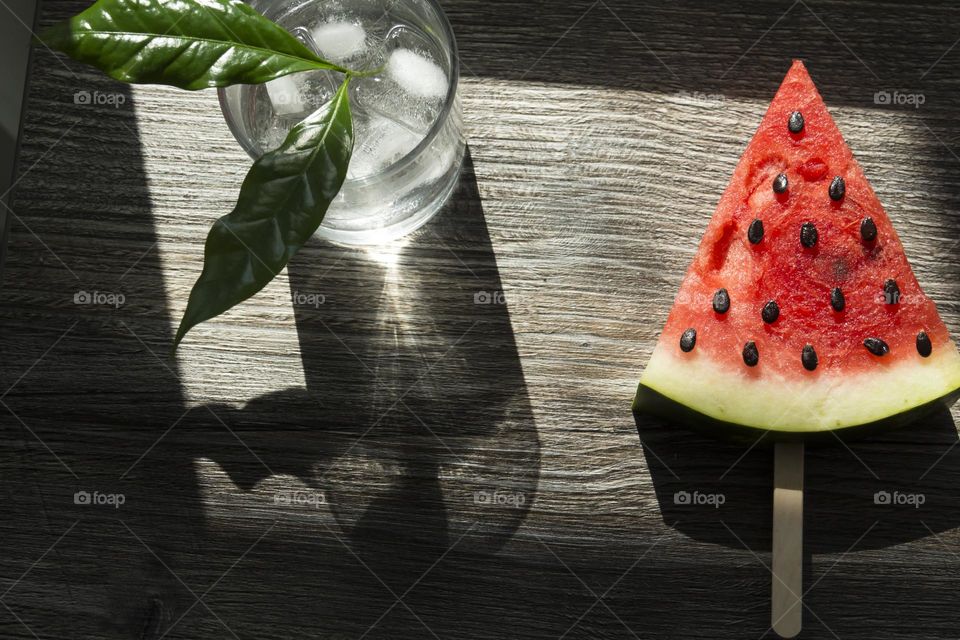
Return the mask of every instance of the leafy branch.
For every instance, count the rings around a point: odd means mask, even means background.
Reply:
[[[163,84],[191,90],[239,84],[262,83],[293,72],[325,69],[347,73],[349,70],[322,59],[288,32],[239,0],[100,0],[83,12],[42,32],[38,38],[51,48],[59,50],[77,60],[97,67],[115,79],[130,83]]]
[[[255,162],[243,181],[235,209],[215,222],[206,240],[203,271],[191,291],[187,307],[174,341],[175,348],[190,328],[225,311],[255,294],[272,280],[320,225],[329,204],[339,191],[344,180],[353,146],[353,132],[347,91],[349,75],[329,103],[295,126],[279,148],[265,154]]]
[[[83,12],[42,32],[37,38],[49,47],[96,67],[117,80],[130,83],[165,84],[189,90],[266,82],[291,73],[315,70],[330,70],[346,74],[333,99],[294,127],[279,148],[256,160],[243,181],[235,208],[215,222],[206,238],[203,269],[192,290],[173,344],[174,350],[190,329],[248,299],[270,283],[322,223],[328,207],[343,185],[353,148],[353,126],[347,91],[350,78],[375,74],[381,71],[353,71],[322,59],[285,30],[239,0],[99,0]]]

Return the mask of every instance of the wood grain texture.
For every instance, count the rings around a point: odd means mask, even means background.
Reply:
[[[947,3],[787,2],[780,3],[486,2],[446,1],[463,58],[462,98],[471,154],[459,190],[443,214],[400,246],[370,252],[311,242],[284,274],[254,299],[192,332],[174,360],[165,355],[200,263],[208,225],[231,207],[249,161],[230,136],[212,93],[124,87],[37,47],[0,305],[2,539],[0,637],[51,638],[739,638],[769,636],[772,450],[718,442],[629,414],[630,398],[706,222],[792,57],[803,57],[901,236],[916,273],[955,336],[960,334],[960,153],[957,9]],[[852,445],[807,450],[804,638],[954,638],[960,621],[955,602],[960,564],[960,460],[954,409],[908,429]],[[873,104],[880,90],[924,93],[922,108]],[[75,91],[117,92],[126,99],[118,108],[75,104]],[[678,491],[724,494],[721,508],[676,505]],[[925,495],[920,509],[874,504],[879,491]],[[125,495],[122,506],[74,504],[77,491]],[[124,305],[74,304],[79,291],[124,294]],[[82,3],[50,0],[43,23],[77,12]],[[475,305],[475,293],[503,290],[506,305]],[[322,306],[293,305],[292,292],[324,294]]]
[[[804,586],[802,581],[803,553],[803,486],[804,442],[778,442],[774,447],[774,466],[771,574],[771,627],[782,638],[793,638],[799,635],[802,627]]]

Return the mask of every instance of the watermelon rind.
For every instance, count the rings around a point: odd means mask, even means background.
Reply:
[[[952,342],[929,358],[917,358],[888,365],[878,371],[849,375],[839,372],[812,372],[804,379],[790,381],[776,378],[757,378],[724,371],[705,359],[690,358],[691,354],[683,354],[683,362],[667,349],[656,349],[638,387],[633,406],[634,412],[653,415],[694,428],[715,428],[732,436],[769,433],[773,440],[806,439],[831,432],[845,436],[864,435],[877,429],[903,426],[939,409],[949,408],[960,396],[960,357]]]

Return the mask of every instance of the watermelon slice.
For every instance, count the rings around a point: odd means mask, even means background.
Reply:
[[[696,426],[733,426],[764,430],[785,438],[863,426],[891,426],[905,423],[937,407],[952,405],[960,392],[960,356],[932,302],[920,289],[892,224],[826,108],[803,64],[795,60],[746,149],[710,222],[639,385],[633,409]]]

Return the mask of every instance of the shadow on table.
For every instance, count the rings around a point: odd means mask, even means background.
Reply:
[[[813,573],[813,556],[832,554],[841,559],[845,553],[890,548],[960,527],[960,503],[955,488],[960,480],[960,450],[956,427],[949,411],[941,410],[906,427],[848,443],[838,441],[805,447],[804,556],[805,590],[826,573],[822,565]],[[634,416],[664,521],[695,541],[711,543],[738,550],[748,549],[769,565],[772,531],[773,449],[766,437],[752,443],[731,444],[649,416]],[[908,589],[901,576],[871,574],[873,593],[902,593],[907,600]],[[836,595],[828,597],[829,587],[821,584],[809,599],[813,609],[825,616],[836,603]],[[930,606],[937,596],[933,595],[915,606]],[[871,615],[881,624],[883,615],[873,608]],[[758,561],[757,575],[768,575]],[[806,613],[808,624],[819,624]],[[897,610],[898,621],[904,610]]]
[[[953,488],[960,480],[960,450],[956,428],[949,411],[941,410],[907,427],[846,444],[838,441],[805,447],[805,549],[814,554],[843,552],[856,544],[857,549],[886,548],[960,526],[960,503]],[[677,521],[677,529],[696,539],[761,552],[770,550],[772,505],[773,450],[766,436],[755,445],[722,442],[651,417],[635,417],[665,523]],[[703,508],[685,502],[695,491],[702,495],[723,495],[725,500],[718,508]],[[916,507],[911,496],[923,496]]]
[[[404,244],[371,252],[312,243],[288,269],[293,292],[321,294],[324,304],[299,304],[295,311],[305,385],[258,397],[240,408],[224,405],[188,406],[176,361],[168,358],[172,324],[132,98],[128,88],[88,71],[66,88],[58,63],[44,54],[33,80],[25,137],[22,179],[12,206],[16,212],[2,288],[0,454],[3,597],[0,626],[3,637],[204,638],[237,634],[276,637],[278,628],[296,636],[357,637],[390,611],[371,636],[424,637],[424,626],[394,599],[403,594],[423,616],[452,616],[432,625],[453,625],[476,607],[453,574],[433,568],[450,552],[488,560],[511,538],[537,497],[539,444],[502,287],[469,154],[457,193],[439,215]],[[77,89],[124,95],[123,107],[77,105],[71,95]],[[439,601],[427,594],[438,587],[447,594]],[[78,8],[60,4],[61,14]]]
[[[17,188],[11,198],[12,222],[2,287],[0,365],[3,500],[0,507],[5,608],[0,609],[0,635],[7,637],[155,637],[157,623],[188,607],[193,600],[166,564],[190,581],[190,572],[179,554],[187,547],[202,545],[203,516],[189,452],[158,439],[185,414],[186,404],[174,362],[162,363],[147,345],[161,354],[172,336],[140,143],[130,89],[94,73],[65,74],[51,56],[39,54],[29,92]],[[124,97],[117,105],[75,105],[73,93],[79,89]],[[72,7],[59,4],[59,14]]]
[[[205,459],[208,473],[222,469],[237,486],[267,503],[283,519],[268,544],[288,557],[304,554],[310,561],[278,568],[268,559],[251,558],[244,564],[294,597],[276,605],[298,617],[298,599],[323,592],[324,601],[312,603],[300,624],[360,635],[395,604],[395,597],[414,587],[453,548],[477,558],[491,557],[511,538],[535,500],[539,471],[539,444],[501,284],[468,151],[458,188],[442,212],[406,241],[364,250],[320,244],[305,248],[288,269],[306,385],[258,397],[239,409],[215,404],[184,419],[185,429],[215,429],[222,419],[256,455],[235,446],[195,452]],[[417,637],[426,632],[421,622],[399,609],[374,635],[388,633],[392,637]],[[443,616],[465,616],[470,599],[446,598]],[[325,502],[333,522],[301,503],[311,500]],[[256,501],[240,507],[254,512]]]
[[[758,103],[757,123],[795,57],[803,60],[826,103],[838,117],[837,107],[878,110],[875,126],[866,132],[843,131],[857,150],[857,135],[908,137],[910,144],[893,152],[922,163],[909,185],[878,185],[882,194],[896,188],[916,190],[918,206],[929,212],[953,212],[937,222],[949,230],[947,242],[932,239],[931,250],[946,255],[960,227],[960,190],[954,189],[960,135],[953,116],[960,108],[960,83],[953,71],[960,56],[956,43],[956,8],[949,2],[925,4],[922,12],[909,3],[836,3],[751,0],[731,4],[684,0],[666,3],[649,0],[579,0],[565,4],[545,0],[499,3],[494,8],[482,0],[447,0],[443,4],[456,32],[464,79],[480,79],[479,92],[490,81],[515,81],[506,95],[536,96],[539,85],[552,90],[564,83],[572,88],[604,86],[613,89],[603,103],[586,105],[560,126],[574,134],[606,132],[606,145],[620,138],[624,145],[644,147],[655,132],[666,146],[660,150],[664,160],[697,171],[702,168],[671,152],[671,146],[703,147],[704,142],[689,137],[689,126],[702,125],[704,112],[716,118],[718,129],[730,125],[728,103],[749,99]],[[629,90],[644,93],[644,110],[655,104],[656,113],[605,118],[604,110],[615,100],[629,113]],[[580,164],[605,159],[588,148],[581,151]],[[638,209],[663,205],[636,195]],[[900,164],[901,160],[888,155],[866,161]],[[907,213],[892,211],[899,224],[909,224]],[[960,266],[951,266],[953,281],[960,281]],[[509,114],[513,105],[506,103],[501,106]]]
[[[443,211],[409,239],[368,249],[319,245],[304,248],[288,269],[306,385],[255,398],[239,411],[222,406],[212,407],[263,460],[257,465],[243,451],[233,458],[213,454],[238,486],[249,490],[269,475],[291,475],[324,494],[350,545],[378,570],[396,569],[414,578],[473,524],[487,551],[494,552],[517,528],[535,498],[539,464],[539,446],[509,316],[468,149],[459,185]],[[423,545],[423,556],[400,551]]]
[[[534,82],[609,86],[614,88],[676,95],[681,91],[709,96],[758,98],[767,101],[795,57],[804,60],[830,104],[897,109],[914,106],[875,96],[877,92],[925,93],[925,105],[943,107],[945,99],[955,106],[957,81],[950,71],[957,58],[943,55],[955,41],[955,8],[948,2],[926,4],[923,14],[907,3],[885,4],[881,10],[866,4],[794,2],[773,4],[760,0],[750,0],[733,5],[683,0],[669,3],[625,0],[501,3],[494,9],[479,0],[449,0],[443,5],[455,29],[464,75]]]

